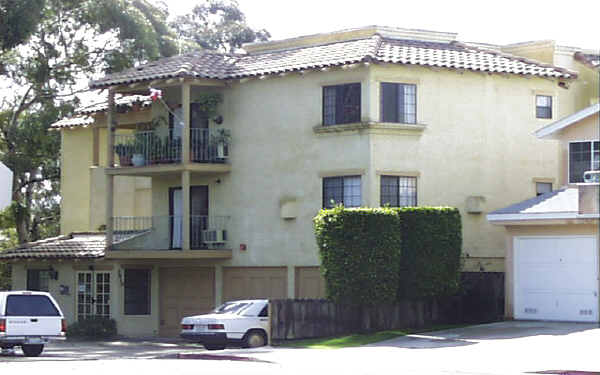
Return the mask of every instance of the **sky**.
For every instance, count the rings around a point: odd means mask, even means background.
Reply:
[[[396,0],[295,0],[237,0],[251,27],[268,29],[274,40],[371,25],[375,25],[458,33],[457,39],[464,42],[475,42],[497,44],[506,44],[536,40],[555,40],[562,45],[600,50],[600,0],[545,1],[535,0],[501,0],[491,1],[451,0],[443,1],[421,0],[406,1]],[[197,0],[166,0],[172,13],[184,14],[190,11]]]

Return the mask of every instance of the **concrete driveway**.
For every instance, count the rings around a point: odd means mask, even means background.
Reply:
[[[27,372],[38,369],[37,365],[51,366],[53,370],[65,374],[76,373],[105,374],[108,369],[121,369],[125,367],[135,371],[144,369],[144,374],[169,372],[176,368],[178,374],[197,374],[199,367],[205,371],[214,370],[222,374],[252,374],[311,373],[318,374],[328,372],[350,374],[396,373],[409,374],[485,374],[560,373],[561,370],[600,371],[600,356],[597,351],[600,341],[600,329],[597,324],[581,324],[538,322],[503,322],[402,337],[362,347],[332,350],[298,349],[275,347],[267,347],[256,349],[231,349],[220,351],[206,352],[198,346],[177,341],[115,341],[100,343],[85,343],[67,342],[50,345],[40,358],[24,358],[20,354],[10,357],[0,357],[0,362],[12,362],[11,370]],[[179,355],[183,358],[205,360],[203,361],[174,359]],[[140,361],[136,359],[159,359],[148,361]]]

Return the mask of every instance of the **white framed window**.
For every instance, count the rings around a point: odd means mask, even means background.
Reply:
[[[585,171],[596,170],[600,170],[600,141],[575,141],[569,143],[569,183],[583,183],[584,181],[583,175]]]
[[[330,208],[340,203],[347,207],[360,207],[362,199],[361,192],[361,176],[341,176],[337,177],[323,177],[323,208]]]
[[[536,95],[536,118],[545,119],[552,119],[552,96],[544,95]]]
[[[412,176],[390,176],[382,175],[380,182],[380,206],[388,205],[392,207],[406,207],[417,206],[417,178]]]

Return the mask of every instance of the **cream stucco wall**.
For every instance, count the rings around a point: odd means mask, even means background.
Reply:
[[[61,308],[68,324],[74,323],[77,319],[77,273],[81,271],[89,272],[91,267],[97,272],[110,272],[110,282],[111,294],[110,305],[111,317],[116,320],[119,334],[130,336],[154,336],[158,334],[159,322],[159,296],[158,289],[159,277],[158,266],[146,263],[132,262],[116,262],[106,261],[88,262],[84,261],[76,262],[67,261],[58,263],[34,261],[26,263],[14,263],[12,275],[12,290],[25,290],[27,285],[27,269],[47,269],[51,266],[58,274],[58,280],[49,280],[49,290]],[[124,315],[123,277],[125,268],[142,268],[151,269],[151,314],[142,316]],[[69,288],[68,294],[60,294],[60,286],[65,286]]]

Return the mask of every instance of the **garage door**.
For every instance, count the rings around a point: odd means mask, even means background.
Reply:
[[[325,282],[323,277],[321,274],[319,267],[296,267],[295,282],[295,298],[312,299],[316,299],[325,298]]]
[[[227,267],[223,269],[223,301],[246,299],[273,298],[287,298],[287,267]]]
[[[207,312],[214,308],[214,269],[202,267],[182,267],[174,268],[161,268],[159,277],[160,279],[159,287],[160,309],[160,335],[166,337],[178,336],[180,332],[180,322],[182,317],[187,316],[194,315]]]
[[[514,267],[515,273],[514,280],[515,318],[520,319],[574,321],[585,322],[598,322],[598,256],[597,243],[595,237],[579,236],[558,236],[556,237],[516,237],[514,241],[515,257]]]

